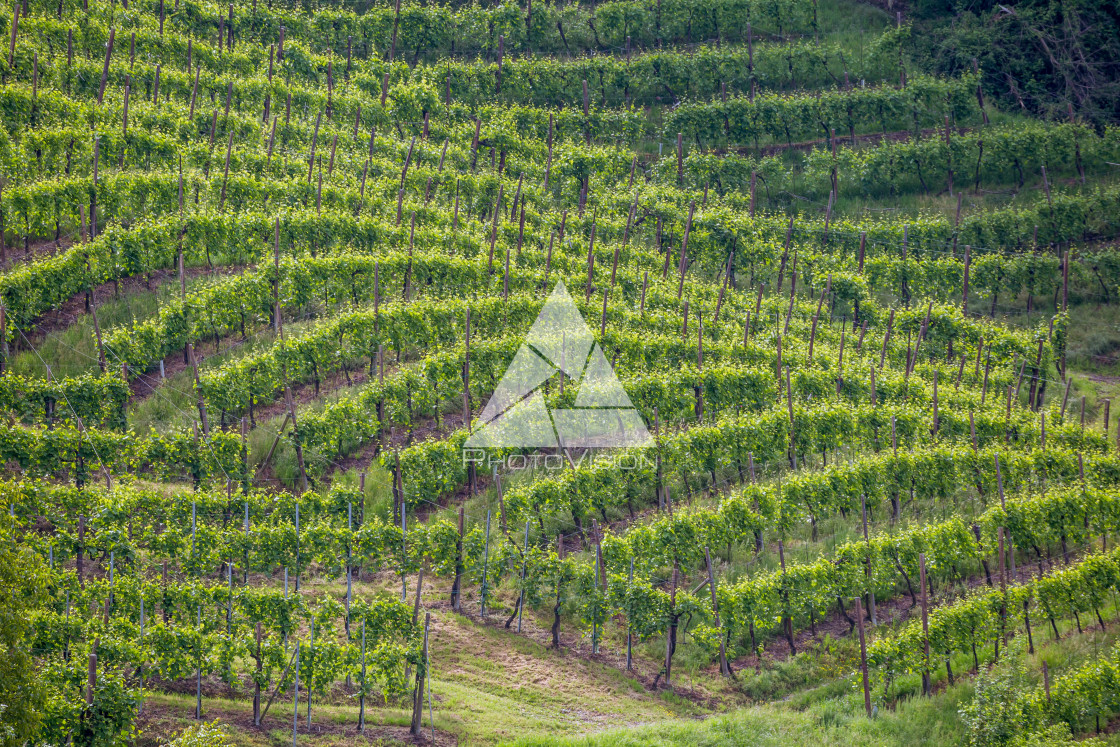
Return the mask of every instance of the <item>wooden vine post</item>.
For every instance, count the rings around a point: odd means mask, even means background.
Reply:
[[[695,208],[695,201],[691,201],[690,203],[688,216],[683,237],[678,271],[679,273],[678,294],[677,298],[679,302],[683,294],[683,288],[684,278],[687,266],[687,249]]]
[[[676,607],[676,594],[680,576],[679,565],[674,561],[670,591],[670,620],[666,630],[665,674],[665,682],[667,687],[672,688],[671,672],[671,667],[675,644],[676,623],[674,618]]]
[[[290,386],[287,382],[285,373],[285,381],[284,385],[285,395],[285,399],[289,417],[292,424],[292,440],[297,460],[297,464],[300,475],[300,483],[302,492],[307,492],[309,488],[307,475],[302,446],[298,433],[296,412]]]
[[[936,436],[939,430],[939,411],[938,388],[938,372],[935,368],[933,372],[933,416],[932,435]]]
[[[549,130],[547,140],[548,151],[545,169],[543,188],[546,193],[549,190],[550,176],[553,154],[554,113],[550,113],[549,118]],[[478,131],[476,126],[476,141]]]
[[[21,9],[21,5],[17,2],[14,8],[11,26],[11,36],[8,63],[9,69],[14,68],[14,56],[16,45],[19,21]]]
[[[597,221],[593,218],[592,223],[588,248],[587,263],[587,278],[585,292],[585,300],[589,300],[592,291],[595,259],[594,256],[594,248],[597,226]]]
[[[259,726],[261,719],[261,688],[262,668],[263,662],[261,654],[262,636],[262,625],[261,621],[257,621],[255,625],[255,652],[254,657],[256,664],[256,676],[254,680],[253,717],[253,722],[255,726]]]
[[[777,543],[778,547],[782,581],[782,590],[781,594],[783,607],[781,623],[787,639],[792,654],[796,656],[797,650],[794,639],[792,618],[789,608],[789,594],[786,585],[786,566],[784,556],[784,541],[780,538]]]
[[[970,266],[970,246],[966,244],[965,249],[964,269],[962,291],[962,316],[967,317],[968,313],[968,297]]]
[[[928,589],[926,571],[925,553],[919,553],[919,576],[921,591],[920,601],[922,610],[923,643],[924,647],[924,663],[922,673],[923,694],[927,696],[931,695],[930,662],[930,650],[928,620]]]
[[[456,556],[454,580],[451,591],[451,600],[452,610],[457,613],[461,613],[461,586],[462,574],[464,569],[463,558],[464,518],[465,520],[465,506],[460,504],[458,514],[458,537],[456,545]]]
[[[711,558],[710,548],[705,546],[705,557],[707,565],[708,584],[710,591],[711,601],[715,629],[720,629],[720,619],[715,580]],[[719,648],[720,666],[720,671],[722,675],[727,676],[731,675],[730,665],[727,659],[725,637],[721,630]]]
[[[595,545],[595,574],[597,586],[605,595],[607,586],[605,569],[602,558],[602,552],[601,543],[602,535],[597,521],[593,521],[593,534]],[[600,651],[601,628],[597,615],[593,622],[592,639],[592,653],[597,655]]]
[[[676,142],[677,175],[677,179],[678,185],[683,184],[683,133],[678,132]]]
[[[718,323],[719,316],[730,279],[734,271],[734,248],[732,248],[727,261],[722,285],[718,296],[717,303],[713,319],[713,324]],[[644,292],[643,294],[643,311],[644,309]]]
[[[196,356],[195,356],[193,344],[188,342],[187,346],[191,365],[193,373],[195,386],[197,390],[197,405],[204,435],[209,436],[209,426],[205,401],[199,375],[199,370]]]
[[[396,0],[394,8],[394,13],[392,34],[391,43],[388,56],[388,62],[392,63],[394,59],[397,41],[399,23],[400,19],[400,0]],[[388,73],[386,73],[386,78],[388,77]]]
[[[103,98],[107,83],[111,57],[115,41],[115,27],[111,27],[108,41],[106,45],[106,51],[101,78],[98,90],[97,103],[100,107],[103,101]],[[14,52],[16,27],[13,23],[12,49]]]
[[[495,93],[500,95],[504,55],[504,47],[505,39],[504,35],[499,35],[497,53],[497,66],[495,74]]]
[[[786,366],[785,371],[785,377],[787,400],[790,433],[789,434],[789,458],[791,467],[795,470],[797,465],[796,452],[796,438],[795,419],[792,396],[792,389],[790,373],[790,366]]]
[[[7,338],[7,315],[6,306],[0,302],[0,375],[6,370],[9,353]]]
[[[999,453],[994,455],[994,463],[996,474],[997,484],[1001,506],[1006,511],[1006,504]],[[1014,548],[1011,543],[1010,535],[1007,535],[1007,547],[1010,558],[1010,570],[1013,579],[1016,575],[1016,562]]]
[[[632,671],[633,660],[632,651],[632,632],[629,618],[627,623],[626,644],[626,665],[627,671]],[[633,582],[634,559],[632,556],[629,563],[628,584],[632,586]]]
[[[426,612],[425,616],[422,649],[421,653],[422,663],[417,669],[416,685],[414,696],[413,708],[410,732],[413,736],[419,736],[421,729],[425,689],[425,681],[428,676],[429,650],[428,646],[431,614]]]
[[[871,718],[873,714],[870,692],[867,659],[867,653],[862,606],[860,598],[857,596],[855,600],[855,606],[860,646],[862,685],[864,697],[865,710],[868,718]]]
[[[885,332],[882,346],[879,365],[878,367],[880,371],[883,369],[889,341],[891,336],[895,314],[895,309],[892,308],[889,316],[887,328]]]
[[[588,87],[588,83],[585,78],[582,82],[583,106],[585,143],[591,145],[590,113],[590,101]],[[587,181],[585,178],[585,190]]]
[[[96,639],[88,656],[88,666],[87,685],[85,698],[87,709],[92,709],[97,679],[97,666],[98,656],[96,652],[98,646],[98,642]]]
[[[871,545],[869,539],[867,519],[866,494],[861,494],[861,504],[862,526],[867,554],[866,565],[866,572],[868,583],[868,594],[869,612],[872,625],[877,625],[876,602],[874,588],[873,566],[871,556]]]
[[[1004,527],[1000,526],[997,530],[999,561],[999,570],[1001,594],[1001,605],[1000,609],[1001,625],[1001,637],[1006,643],[1009,633],[1007,626],[1007,582],[1005,549],[1005,532]],[[998,643],[997,645],[997,658],[998,656]]]

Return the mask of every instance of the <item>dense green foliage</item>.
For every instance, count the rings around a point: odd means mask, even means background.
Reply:
[[[190,692],[205,716],[204,687],[259,706],[282,695],[312,731],[312,700],[390,730],[408,706],[413,728],[461,729],[430,693],[434,634],[504,616],[488,645],[515,630],[623,675],[636,692],[681,687],[699,711],[790,695],[791,708],[824,707],[812,731],[861,713],[852,741],[885,741],[872,712],[894,713],[928,671],[959,701],[924,738],[991,744],[1066,743],[1120,714],[1116,652],[1071,658],[1042,695],[1023,661],[1048,625],[1057,645],[1096,626],[1106,638],[1120,581],[1120,447],[1108,409],[1067,358],[1087,314],[1107,330],[1120,290],[1117,94],[1120,16],[1104,1],[915,1],[896,16],[844,0],[612,0],[596,3],[397,3],[32,0],[0,11],[8,54],[0,53],[0,744],[140,744],[151,693]],[[546,357],[523,344],[551,292],[562,284],[634,411],[651,433],[650,447],[609,450],[507,446],[467,459],[469,439],[490,425],[487,404],[516,355]],[[579,410],[588,375],[551,362],[537,389],[549,413]],[[156,736],[173,745],[250,743],[267,732],[235,721]],[[696,744],[722,727],[751,741],[741,722],[694,728]],[[863,693],[856,624],[871,674]]]

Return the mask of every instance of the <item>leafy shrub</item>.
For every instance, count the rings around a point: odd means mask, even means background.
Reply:
[[[209,723],[205,722],[191,725],[184,730],[175,738],[165,743],[164,747],[231,747],[232,744],[223,726],[220,725],[218,720]]]
[[[1026,732],[1023,713],[1019,705],[1019,695],[1034,686],[1027,674],[1021,639],[1016,638],[1011,643],[1001,663],[978,675],[973,701],[962,708],[959,714],[969,730],[969,744],[979,747],[1016,744],[1016,740]]]

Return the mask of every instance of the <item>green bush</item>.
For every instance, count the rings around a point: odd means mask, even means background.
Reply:
[[[232,744],[224,728],[217,719],[210,723],[204,723],[194,724],[188,727],[173,739],[165,743],[163,747],[228,747]]]
[[[1002,662],[977,676],[974,699],[960,710],[960,715],[969,730],[969,744],[979,747],[1014,744],[1024,731],[1024,715],[1018,704],[1020,694],[1034,686],[1027,675],[1022,642],[1018,637],[1010,645]]]

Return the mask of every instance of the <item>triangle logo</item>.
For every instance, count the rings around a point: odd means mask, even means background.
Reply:
[[[463,446],[473,448],[528,448],[545,447],[576,448],[640,447],[652,445],[652,437],[561,280],[556,285],[515,356],[479,417],[481,424]],[[573,408],[548,411],[541,387],[556,373],[568,377],[578,388]]]

